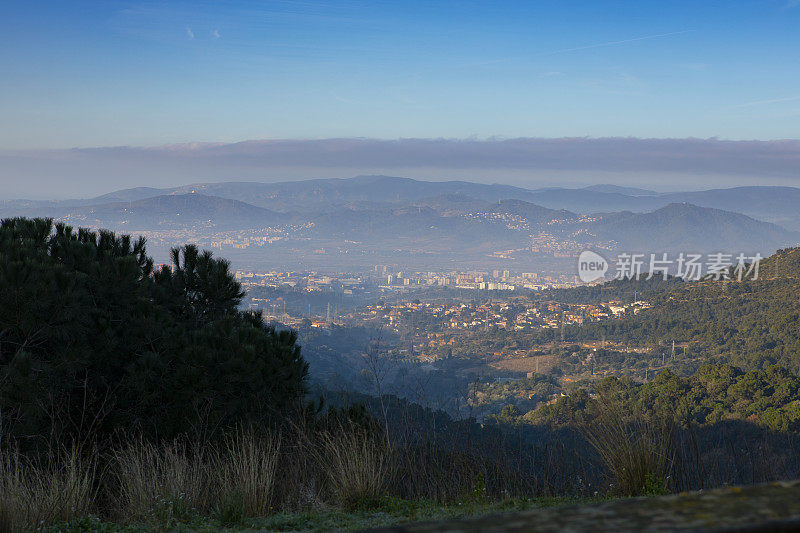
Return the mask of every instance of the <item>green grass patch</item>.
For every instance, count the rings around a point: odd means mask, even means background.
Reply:
[[[385,498],[375,505],[367,506],[351,511],[344,511],[334,508],[288,513],[279,513],[265,518],[245,519],[235,525],[215,518],[196,516],[181,523],[170,522],[123,525],[101,521],[95,518],[86,518],[56,525],[44,530],[49,533],[63,532],[72,533],[112,533],[173,532],[202,533],[216,531],[241,532],[345,531],[349,531],[413,522],[461,518],[580,503],[587,503],[595,500],[560,498],[518,498],[486,503],[468,502],[441,504],[423,500],[405,500],[397,498]]]

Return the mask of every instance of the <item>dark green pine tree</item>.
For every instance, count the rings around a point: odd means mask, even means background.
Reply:
[[[173,250],[173,266],[156,271],[146,252],[144,239],[72,228],[46,219],[4,219],[0,227],[0,418],[3,438],[14,438],[32,446],[50,440],[101,441],[119,431],[141,431],[152,438],[170,438],[189,431],[208,436],[239,423],[272,424],[286,416],[304,396],[307,368],[293,333],[267,327],[259,316],[238,310],[243,293],[225,261],[191,246]]]

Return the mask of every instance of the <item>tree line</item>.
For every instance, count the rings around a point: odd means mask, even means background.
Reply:
[[[4,219],[0,225],[0,425],[1,437],[27,445],[75,441],[99,442],[122,430],[139,432],[156,440],[189,433],[205,436],[248,422],[268,423],[289,412],[303,397],[307,369],[293,331],[277,331],[264,323],[259,315],[237,309],[244,292],[229,271],[229,263],[191,245],[173,249],[170,265],[156,266],[146,252],[145,239],[79,229],[47,219]]]

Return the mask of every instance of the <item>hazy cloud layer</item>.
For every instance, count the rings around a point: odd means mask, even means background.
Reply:
[[[661,189],[718,187],[749,184],[775,184],[800,186],[800,140],[753,141],[728,141],[713,139],[563,138],[559,139],[522,138],[491,140],[411,139],[391,140],[349,139],[247,141],[236,143],[195,143],[154,147],[113,147],[46,151],[0,152],[0,193],[1,197],[86,196],[134,186],[170,186],[198,181],[259,180],[269,181],[318,177],[339,177],[362,173],[381,173],[433,179],[467,179],[534,186],[563,184],[572,185],[606,182],[643,185]]]

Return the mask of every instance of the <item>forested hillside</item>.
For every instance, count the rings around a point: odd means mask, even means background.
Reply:
[[[628,318],[578,327],[565,326],[565,339],[570,340],[610,340],[637,345],[667,345],[671,343],[690,343],[692,354],[706,356],[709,361],[728,362],[745,369],[764,369],[777,363],[796,373],[800,370],[800,338],[797,333],[800,322],[800,248],[779,250],[775,255],[761,262],[758,280],[720,281],[713,280],[685,283],[673,280],[666,282],[619,282],[606,288],[577,289],[574,297],[619,296],[631,298],[637,288],[639,297],[647,298],[653,307]]]
[[[705,364],[689,379],[678,376],[668,370],[661,371],[650,383],[636,383],[627,378],[607,377],[594,385],[594,396],[602,401],[619,404],[627,411],[650,417],[668,417],[687,427],[692,424],[711,425],[725,421],[744,420],[764,426],[776,431],[800,431],[800,378],[776,364],[763,371],[753,370],[747,372],[728,364]],[[581,417],[592,416],[590,396],[582,389],[571,395],[563,397],[554,403],[529,412],[521,420],[537,424],[567,425],[576,423]]]

